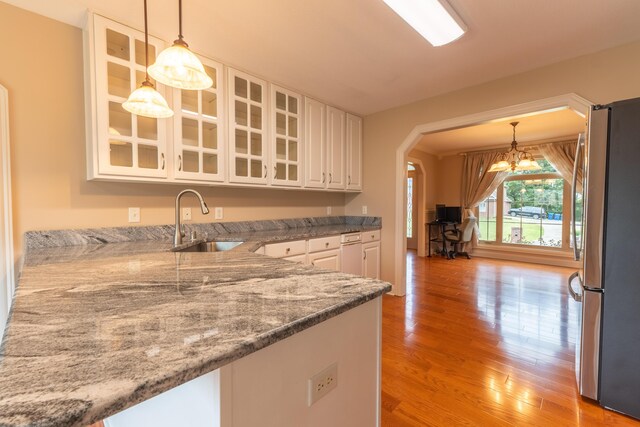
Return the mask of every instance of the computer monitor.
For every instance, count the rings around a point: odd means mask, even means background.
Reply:
[[[446,208],[444,204],[436,204],[435,221],[438,222],[445,222],[446,220]]]
[[[458,206],[456,207],[446,207],[445,212],[446,210],[445,216],[446,223],[447,222],[457,223],[458,224],[462,222],[462,208]]]

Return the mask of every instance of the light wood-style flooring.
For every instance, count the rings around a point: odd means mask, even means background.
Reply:
[[[579,396],[575,383],[574,358],[579,306],[569,297],[565,283],[571,269],[477,258],[448,260],[440,257],[420,258],[412,250],[407,257],[407,295],[403,297],[385,296],[383,300],[382,388],[382,423],[383,427],[400,426],[454,426],[469,425],[492,426],[518,425],[549,426],[640,426],[640,422],[604,409],[593,402],[584,400]]]

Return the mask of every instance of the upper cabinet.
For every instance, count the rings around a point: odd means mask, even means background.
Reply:
[[[362,191],[362,118],[347,113],[346,118],[346,190]]]
[[[311,188],[326,188],[326,105],[320,102],[310,98],[305,98],[305,140],[306,144],[305,167],[305,186]]]
[[[272,177],[271,181],[272,185],[302,187],[302,153],[303,149],[302,138],[302,96],[298,94],[275,85],[271,85],[271,95],[270,99],[271,121],[270,155],[272,168]]]
[[[88,81],[86,86],[88,127],[88,174],[90,179],[105,176],[114,176],[156,178],[167,178],[167,120],[148,118],[134,115],[123,109],[122,105],[132,91],[139,87],[145,77],[145,55],[144,34],[140,32],[97,15],[90,15],[89,26],[86,36],[90,39],[87,45],[91,46],[87,70]],[[150,37],[149,55],[151,64],[157,53],[164,49],[164,43],[160,40]],[[156,85],[157,90],[165,97],[167,90],[161,85]]]
[[[267,82],[233,69],[228,69],[229,103],[228,107],[229,115],[229,182],[241,183],[266,184],[268,180],[268,174],[266,142],[267,138],[266,126],[267,92]]]
[[[223,182],[225,178],[225,124],[224,120],[223,68],[222,64],[203,57],[199,57],[203,64],[206,72],[214,80],[211,88],[199,91],[174,89],[173,90],[174,168],[176,179]]]
[[[345,112],[333,107],[327,106],[327,188],[334,189],[345,189],[345,159],[346,155],[345,148],[345,122],[346,116]]]
[[[85,33],[85,79],[87,150],[87,178],[101,180],[289,188],[338,191],[362,191],[362,119],[338,109],[207,58],[200,56],[206,72],[213,79],[213,87],[199,91],[174,89],[153,82],[174,112],[174,117],[165,119],[148,118],[128,113],[122,106],[132,92],[140,86],[145,77],[145,54],[144,33],[90,12]],[[149,36],[149,65],[154,62],[157,54],[168,45],[161,40]]]

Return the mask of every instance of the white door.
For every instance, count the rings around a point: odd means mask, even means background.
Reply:
[[[229,156],[229,181],[239,183],[266,184],[268,180],[268,171],[267,160],[268,156],[266,127],[267,127],[266,113],[267,101],[267,85],[265,81],[233,69],[228,69],[229,105],[229,144],[228,148]]]
[[[345,112],[330,106],[327,109],[327,157],[328,161],[327,166],[327,188],[338,189],[345,189],[346,185],[345,178],[345,169],[346,165],[345,156]]]
[[[305,98],[305,141],[306,145],[305,156],[305,186],[313,188],[326,188],[326,124],[326,105],[310,98]]]
[[[346,189],[358,191],[362,190],[362,118],[350,114],[346,114],[346,141],[347,163]]]
[[[336,249],[332,250],[314,253],[310,253],[308,256],[308,260],[309,264],[319,268],[337,271],[341,271],[340,254],[340,249]]]

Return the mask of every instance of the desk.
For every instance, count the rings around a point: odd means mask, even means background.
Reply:
[[[449,226],[454,226],[457,225],[453,222],[434,222],[436,221],[427,223],[428,253],[427,257],[431,257],[431,242],[436,242],[442,244],[442,249],[438,252],[443,256],[447,256],[447,253],[444,242],[444,233],[448,225]],[[436,237],[432,237],[432,228],[435,227],[437,231]]]

